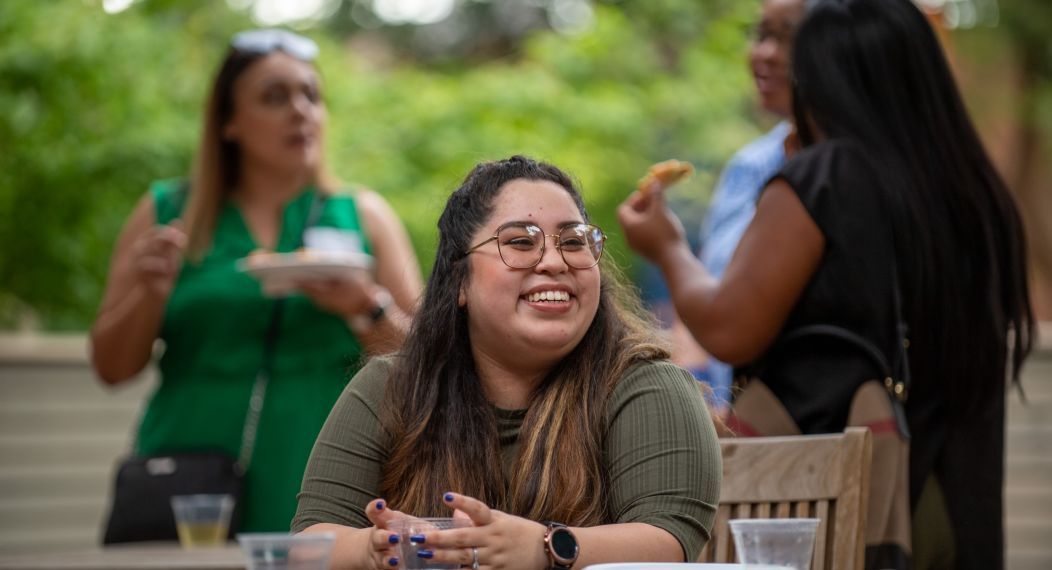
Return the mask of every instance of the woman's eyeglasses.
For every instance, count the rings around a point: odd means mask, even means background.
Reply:
[[[536,266],[541,260],[545,252],[546,237],[551,237],[565,262],[569,267],[577,269],[587,269],[595,266],[601,258],[607,237],[600,228],[594,225],[581,223],[569,224],[560,228],[557,234],[546,235],[540,227],[534,224],[519,222],[510,222],[499,227],[493,236],[467,250],[465,256],[492,241],[497,241],[498,252],[504,264],[513,269],[524,269]]]
[[[318,45],[312,40],[303,36],[281,29],[257,29],[242,32],[235,35],[231,41],[231,47],[242,52],[258,54],[267,54],[279,50],[297,59],[304,61],[313,61],[319,53]]]

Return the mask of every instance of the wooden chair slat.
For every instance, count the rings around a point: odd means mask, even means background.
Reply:
[[[776,506],[775,512],[772,516],[775,518],[789,518],[791,515],[791,507],[790,503],[786,502],[779,502]]]
[[[820,518],[812,570],[862,570],[864,560],[864,532],[869,486],[869,471],[872,452],[872,437],[867,429],[851,427],[841,434],[751,438],[732,438],[721,440],[723,471],[720,506],[712,533],[712,546],[707,546],[699,561],[725,563],[737,562],[727,520],[737,518]]]
[[[816,541],[812,563],[813,570],[819,570],[826,567],[825,563],[827,556],[832,556],[831,548],[835,543],[835,538],[833,532],[835,528],[835,524],[830,524],[830,503],[827,501],[817,501],[814,510],[814,517],[819,519],[819,525],[816,531]]]

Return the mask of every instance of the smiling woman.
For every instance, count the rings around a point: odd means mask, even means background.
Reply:
[[[395,522],[405,515],[470,517],[473,527],[427,533],[415,538],[425,548],[418,554],[435,562],[499,569],[569,568],[616,561],[694,561],[710,533],[719,492],[720,456],[713,426],[696,383],[687,372],[669,363],[635,297],[620,286],[612,267],[601,267],[605,234],[589,222],[581,197],[568,176],[553,166],[518,157],[478,165],[451,196],[439,221],[439,247],[428,286],[405,346],[396,358],[374,360],[351,381],[321,432],[305,474],[294,530],[338,534],[334,565],[367,570],[397,566]]]

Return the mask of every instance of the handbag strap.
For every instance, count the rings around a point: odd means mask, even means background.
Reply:
[[[285,300],[281,298],[273,302],[264,340],[262,360],[260,368],[257,373],[250,396],[243,429],[237,465],[242,474],[247,472],[253,453],[260,419],[273,362],[273,357],[279,334]]]
[[[907,399],[911,383],[911,376],[908,353],[909,345],[909,327],[903,316],[901,289],[899,279],[897,262],[893,260],[892,267],[893,291],[893,304],[896,320],[896,370],[899,377],[890,384],[885,380],[886,388],[892,391],[897,398],[903,402]]]
[[[273,302],[264,339],[262,359],[251,393],[242,432],[241,443],[236,467],[243,473],[247,472],[253,453],[258,432],[258,428],[273,365],[274,354],[279,336],[285,301],[285,298],[279,298]],[[314,225],[320,217],[328,196],[317,191],[312,198],[311,204],[297,245],[302,247],[307,229]]]
[[[892,263],[893,292],[893,307],[896,319],[896,350],[894,366],[890,365],[883,352],[870,341],[860,335],[841,326],[821,323],[801,326],[792,330],[779,340],[772,352],[783,349],[786,345],[806,337],[822,337],[839,339],[857,348],[876,366],[883,378],[883,382],[890,399],[898,430],[905,439],[909,439],[909,431],[903,408],[903,404],[908,397],[911,380],[908,353],[909,344],[908,333],[908,326],[903,317],[901,292],[898,279],[897,263]]]

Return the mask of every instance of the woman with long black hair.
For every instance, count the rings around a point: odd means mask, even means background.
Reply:
[[[905,406],[910,433],[909,485],[914,524],[912,552],[917,567],[1003,568],[1003,451],[1006,374],[1015,383],[1036,334],[1027,285],[1023,229],[1015,204],[979,142],[935,35],[923,15],[909,0],[823,0],[811,5],[798,31],[793,52],[794,115],[804,149],[770,180],[758,201],[756,215],[721,281],[714,280],[692,254],[661,193],[631,196],[618,211],[631,247],[662,268],[678,313],[700,344],[715,356],[760,376],[802,434],[838,431],[844,427],[859,389],[878,374],[864,352],[836,338],[813,337],[778,351],[803,328],[824,325],[846,331],[874,347],[892,364],[900,362],[913,379]],[[871,565],[882,555],[890,553],[866,552]],[[911,551],[907,543],[898,561]]]

